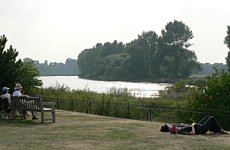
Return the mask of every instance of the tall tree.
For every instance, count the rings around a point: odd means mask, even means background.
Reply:
[[[193,34],[189,27],[182,22],[180,21],[175,20],[172,22],[170,22],[166,25],[164,30],[162,30],[162,35],[159,39],[159,48],[160,52],[158,53],[164,53],[160,55],[163,56],[162,63],[160,67],[160,69],[163,75],[165,75],[169,78],[178,78],[187,77],[193,70],[194,69],[199,69],[199,67],[195,53],[187,49],[192,44],[188,42],[193,38]]]
[[[17,56],[18,56],[18,52],[11,46],[10,45],[9,49],[5,50],[5,44],[7,43],[7,39],[4,34],[0,38],[0,75],[0,88],[4,87],[5,86],[12,88],[10,89],[12,90],[14,86],[15,82],[19,82],[20,81],[20,77],[21,69],[22,65],[23,65],[21,60],[16,60]]]
[[[156,33],[154,31],[151,31],[147,32],[143,32],[142,35],[138,35],[138,39],[133,40],[131,43],[127,44],[126,50],[130,55],[128,62],[129,64],[126,69],[127,70],[129,71],[128,74],[132,80],[138,79],[139,80],[143,80],[156,77],[158,67],[156,67],[155,58],[155,54],[157,47],[157,41],[158,37]]]
[[[227,36],[225,38],[224,43],[224,45],[225,43],[230,50],[230,26],[227,26]],[[230,52],[229,50],[227,57],[226,58],[226,62],[228,66],[229,70],[230,73]]]
[[[16,83],[21,83],[26,91],[31,91],[31,89],[36,87],[42,85],[42,82],[35,77],[38,76],[38,71],[32,66],[22,62],[21,59],[17,60],[18,53],[11,45],[8,50],[4,50],[6,42],[7,42],[7,39],[4,34],[3,36],[0,37],[0,83],[0,88],[4,87],[5,86],[10,87],[12,91],[15,84]]]
[[[187,48],[192,45],[189,43],[189,39],[190,41],[193,37],[193,34],[189,27],[186,25],[181,21],[174,20],[173,22],[169,22],[165,27],[165,29],[161,32],[163,40],[164,41],[166,45],[173,46],[177,46],[181,48]]]

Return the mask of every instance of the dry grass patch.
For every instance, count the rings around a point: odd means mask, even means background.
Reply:
[[[57,110],[57,123],[50,123],[40,124],[40,120],[32,121],[30,119],[26,120],[18,120],[14,121],[8,120],[0,120],[0,149],[20,150],[52,150],[50,149],[61,150],[65,149],[72,150],[78,149],[87,150],[121,150],[137,149],[135,150],[146,149],[189,149],[230,149],[230,135],[190,135],[192,136],[184,135],[173,135],[166,133],[159,132],[160,126],[164,123],[138,121],[136,120],[123,119],[108,117],[92,115],[74,112],[63,111]]]

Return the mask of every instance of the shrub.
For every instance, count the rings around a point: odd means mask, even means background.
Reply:
[[[191,106],[195,107],[199,107],[213,109],[219,109],[230,108],[230,74],[223,71],[219,72],[215,72],[217,73],[213,74],[207,78],[207,82],[205,85],[199,86],[197,88],[192,97],[192,99]]]

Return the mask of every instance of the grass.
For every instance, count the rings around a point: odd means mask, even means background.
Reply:
[[[133,120],[108,117],[72,112],[57,110],[57,123],[51,123],[47,122],[43,124],[40,124],[40,120],[32,121],[30,118],[26,120],[0,120],[0,150],[62,150],[64,149],[69,150],[74,150],[78,149],[83,150],[125,150],[160,149],[166,150],[171,149],[214,149],[220,149],[218,150],[226,149],[230,149],[230,135],[209,134],[205,135],[184,135],[165,133],[159,132],[160,127],[164,123],[154,122],[149,122]]]

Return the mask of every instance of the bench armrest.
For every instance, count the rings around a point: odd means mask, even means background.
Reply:
[[[56,106],[56,102],[42,102],[43,107],[55,107]]]

